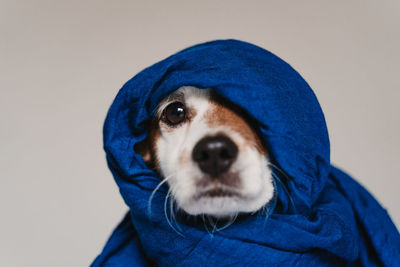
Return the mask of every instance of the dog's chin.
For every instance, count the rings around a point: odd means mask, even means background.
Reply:
[[[205,215],[217,218],[229,218],[237,215],[240,213],[250,213],[258,211],[269,203],[273,196],[273,191],[270,192],[264,188],[258,195],[251,197],[242,195],[236,192],[222,191],[217,190],[205,192],[205,193],[195,195],[187,201],[179,204],[180,208],[190,215],[196,216],[199,215]]]

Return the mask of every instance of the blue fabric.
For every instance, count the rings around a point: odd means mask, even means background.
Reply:
[[[333,265],[400,266],[400,235],[387,213],[368,192],[350,177],[330,164],[330,145],[324,117],[318,102],[310,87],[294,69],[275,55],[257,46],[237,40],[222,40],[201,44],[185,49],[142,71],[127,82],[119,92],[108,113],[104,127],[104,145],[108,163],[123,198],[130,209],[127,215],[111,236],[101,254],[93,262],[92,266],[142,266],[156,264],[160,266],[225,266],[240,265],[263,266],[329,266]],[[146,166],[141,157],[132,147],[145,138],[149,123],[159,102],[170,93],[185,84],[203,88],[212,88],[222,96],[246,110],[254,119],[271,156],[271,161],[286,173],[276,172],[282,183],[276,183],[277,205],[268,218],[262,213],[244,216],[225,229],[210,235],[204,227],[188,220],[178,223],[183,236],[174,231],[169,225],[164,214],[164,201],[167,191],[165,187],[156,194],[152,204],[152,215],[148,214],[148,199],[161,179]]]

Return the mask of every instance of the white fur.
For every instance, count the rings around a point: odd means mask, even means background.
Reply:
[[[270,201],[273,196],[273,187],[271,171],[268,166],[266,156],[259,153],[253,146],[243,145],[245,141],[241,135],[233,131],[228,126],[209,127],[203,117],[210,107],[209,98],[210,98],[209,89],[200,89],[187,86],[179,89],[175,94],[183,94],[185,105],[196,112],[196,116],[189,122],[168,130],[167,125],[160,126],[161,135],[156,142],[157,155],[161,172],[164,177],[172,176],[168,182],[174,199],[180,208],[192,215],[208,214],[217,217],[233,216],[241,212],[254,212],[261,208]],[[235,187],[223,185],[219,186],[238,193],[241,196],[223,197],[206,197],[196,198],[195,196],[215,187],[211,184],[205,188],[201,188],[195,184],[204,177],[203,173],[192,159],[192,150],[201,138],[222,132],[234,141],[238,147],[245,147],[239,150],[238,156],[231,166],[229,171],[238,173],[241,181],[241,187]],[[170,103],[172,98],[168,97],[160,104],[159,113]]]

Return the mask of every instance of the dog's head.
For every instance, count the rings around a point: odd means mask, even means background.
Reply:
[[[192,215],[204,214],[216,217],[228,217],[244,212],[254,212],[266,205],[273,197],[274,190],[271,171],[268,165],[268,154],[255,130],[251,127],[249,118],[233,104],[227,102],[210,89],[200,89],[189,86],[185,86],[172,93],[160,103],[155,117],[151,125],[147,139],[134,147],[143,157],[146,162],[157,171],[168,183],[173,198],[179,208]]]

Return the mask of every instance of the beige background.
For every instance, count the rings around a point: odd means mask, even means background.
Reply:
[[[399,174],[400,126],[399,116],[400,86],[399,72],[400,60],[400,1],[125,1],[14,1],[0,1],[0,197],[0,266],[87,266],[99,252],[111,231],[127,209],[107,168],[102,147],[102,125],[108,108],[121,85],[143,68],[179,50],[195,43],[222,38],[236,38],[255,43],[275,53],[290,63],[311,85],[318,97],[326,116],[331,139],[332,161],[349,172],[371,191],[387,209],[398,226],[400,222]]]

